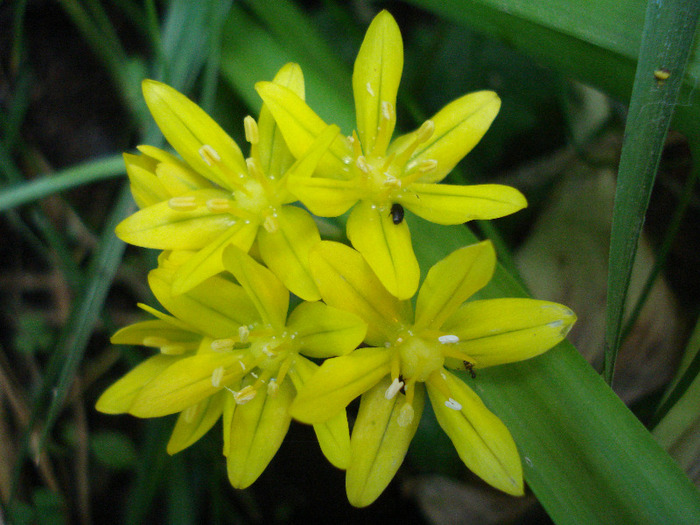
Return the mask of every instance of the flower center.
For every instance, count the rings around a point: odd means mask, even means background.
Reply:
[[[434,123],[430,120],[426,121],[420,128],[407,137],[406,147],[397,148],[397,152],[386,155],[387,133],[389,126],[389,121],[395,118],[392,107],[387,104],[383,109],[376,141],[371,151],[366,151],[355,132],[350,138],[353,150],[353,161],[351,161],[351,172],[363,186],[364,193],[368,199],[381,206],[386,207],[388,203],[398,201],[401,193],[406,192],[411,184],[427,173],[434,170],[437,166],[437,161],[433,160],[410,161],[411,157],[419,145],[430,139],[435,129]]]
[[[400,360],[401,375],[408,381],[425,382],[433,372],[442,368],[444,363],[444,356],[441,346],[437,341],[433,342],[413,335],[406,336],[397,338],[396,347]]]

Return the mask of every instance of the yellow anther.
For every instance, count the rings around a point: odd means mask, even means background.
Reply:
[[[250,401],[256,397],[257,391],[253,386],[249,385],[239,391],[234,393],[234,399],[237,404],[241,405],[246,403]]]
[[[214,198],[206,201],[206,206],[209,211],[216,213],[225,212],[231,210],[231,202],[229,199],[221,198]]]
[[[275,380],[276,379],[270,379],[269,383],[267,385],[267,392],[268,396],[275,396],[279,390],[279,386]]]
[[[212,374],[211,380],[212,384],[215,388],[219,387],[224,374],[224,366],[220,366],[214,370]]]
[[[192,423],[194,420],[199,408],[199,407],[198,403],[187,408],[183,411],[183,415],[184,419],[187,423]]]
[[[357,157],[355,162],[357,167],[363,172],[367,174],[371,173],[370,172],[370,166],[368,165],[364,156],[361,155]]]
[[[178,344],[168,344],[160,346],[160,352],[165,355],[180,355],[184,353],[186,349],[185,346]]]
[[[263,226],[268,233],[275,233],[278,229],[278,222],[276,218],[272,215],[268,215],[265,219],[263,223]]]
[[[197,209],[199,205],[198,204],[195,196],[192,195],[188,196],[180,196],[171,198],[168,202],[168,206],[172,209],[178,211],[191,211]]]
[[[416,132],[416,136],[414,140],[418,143],[422,143],[428,140],[433,134],[435,130],[435,123],[431,120],[426,120],[420,127]]]
[[[391,120],[394,116],[394,114],[395,114],[393,105],[389,102],[384,100],[381,104],[381,110],[383,119],[387,120]]]
[[[221,158],[217,151],[211,146],[206,143],[199,148],[198,152],[201,157],[206,164],[210,166],[221,161]]]
[[[244,125],[245,137],[248,142],[255,145],[259,142],[259,132],[257,123],[254,118],[249,115],[244,118]]]
[[[144,346],[158,348],[168,345],[169,341],[165,338],[153,336],[148,336],[143,338],[142,343]]]
[[[239,341],[242,343],[246,343],[247,342],[249,337],[250,331],[247,326],[243,325],[238,328]]]
[[[433,159],[426,159],[419,162],[417,166],[418,171],[422,173],[426,173],[436,170],[438,165],[438,161]]]
[[[414,409],[410,403],[404,403],[399,412],[397,419],[397,424],[401,427],[405,427],[409,426],[412,422],[414,417]]]
[[[216,352],[226,351],[232,349],[235,343],[234,339],[228,338],[223,338],[221,339],[217,339],[212,341],[210,345],[211,349]]]

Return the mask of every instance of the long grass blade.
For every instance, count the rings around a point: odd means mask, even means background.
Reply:
[[[53,174],[45,176],[30,182],[25,182],[0,190],[0,212],[30,203],[59,192],[79,187],[87,184],[124,175],[124,164],[121,154],[110,157],[88,161]]]
[[[663,146],[680,90],[685,69],[691,49],[700,11],[700,3],[690,0],[675,0],[659,3],[652,0],[648,4],[641,47],[620,162],[613,215],[609,261],[604,375],[607,382],[612,383],[616,358],[621,341],[622,323],[628,290],[639,237],[650,197]]]

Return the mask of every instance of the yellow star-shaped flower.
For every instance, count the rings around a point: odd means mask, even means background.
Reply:
[[[274,274],[233,245],[223,252],[223,262],[239,284],[225,272],[206,280],[183,294],[172,294],[172,283],[187,254],[179,251],[161,256],[159,267],[149,274],[149,283],[156,297],[174,317],[145,307],[159,319],[134,324],[117,332],[111,341],[120,344],[137,344],[159,348],[161,353],[147,359],[104,392],[95,406],[100,411],[113,414],[126,412],[139,417],[157,417],[180,412],[168,446],[168,453],[176,453],[198,440],[224,415],[224,453],[227,458],[229,478],[235,488],[246,488],[258,478],[281,445],[291,420],[288,409],[296,393],[319,366],[309,359],[343,355],[353,350],[364,338],[366,326],[356,315],[316,302],[302,302],[288,316],[289,292]],[[349,433],[345,413],[338,413],[335,417],[314,427],[322,450],[331,463],[344,469],[349,461]]]
[[[438,184],[481,139],[499,110],[500,101],[495,93],[486,91],[469,94],[450,103],[416,130],[391,141],[396,121],[396,99],[403,66],[403,45],[399,29],[391,14],[383,10],[370,25],[356,60],[353,75],[353,86],[358,130],[349,137],[337,137],[320,161],[314,176],[307,172],[289,178],[289,188],[312,213],[325,217],[338,216],[353,207],[347,225],[347,234],[354,247],[361,252],[384,286],[400,299],[411,297],[417,290],[420,272],[412,247],[409,228],[403,217],[403,207],[427,220],[441,224],[457,224],[476,219],[491,219],[512,213],[526,206],[526,199],[515,188],[499,185],[454,186]],[[277,122],[294,156],[303,156],[328,126],[297,94],[280,84],[261,82],[255,86]]]
[[[563,340],[577,317],[565,306],[550,302],[517,298],[465,301],[489,282],[495,267],[495,252],[489,241],[458,249],[431,268],[417,296],[415,313],[409,300],[399,300],[384,287],[360,253],[345,245],[323,240],[310,254],[311,269],[325,303],[354,313],[368,324],[365,347],[346,355],[326,360],[298,394],[290,409],[293,416],[303,422],[316,424],[336,416],[356,397],[361,396],[359,412],[352,431],[350,464],[347,469],[346,487],[350,503],[361,507],[372,503],[386,487],[400,466],[418,426],[427,392],[440,425],[450,438],[465,464],[488,483],[510,494],[523,494],[522,468],[516,447],[508,430],[498,417],[489,411],[472,389],[447,369],[465,369],[472,374],[481,368],[527,359],[544,352]]]
[[[142,156],[124,155],[136,202],[143,208],[119,224],[115,232],[124,241],[140,246],[165,250],[188,250],[196,252],[178,271],[173,282],[174,293],[182,293],[223,270],[222,253],[231,244],[247,251],[257,239],[260,254],[265,263],[292,292],[306,300],[317,300],[319,296],[308,270],[308,249],[321,239],[316,224],[307,211],[289,204],[297,200],[287,189],[287,178],[293,174],[308,176],[337,133],[337,128],[331,126],[295,163],[269,111],[263,105],[258,123],[250,115],[244,120],[246,136],[251,145],[250,157],[245,160],[237,145],[204,111],[182,94],[162,83],[148,80],[143,83],[144,96],[154,118],[168,141],[181,156],[182,160],[154,147],[141,147]],[[304,82],[300,67],[288,64],[279,71],[273,82],[300,97],[304,97]]]

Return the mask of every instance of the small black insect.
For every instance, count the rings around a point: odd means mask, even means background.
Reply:
[[[463,362],[466,372],[467,370],[470,374],[472,379],[476,379],[476,373],[473,368],[475,364],[465,360]]]
[[[400,392],[404,394],[404,395],[406,394],[405,387],[405,381],[402,375],[400,373],[398,379],[402,384],[403,382],[404,386],[401,387]]]
[[[398,203],[394,203],[391,208],[391,215],[393,223],[396,225],[400,224],[404,218],[404,210],[402,206]]]

